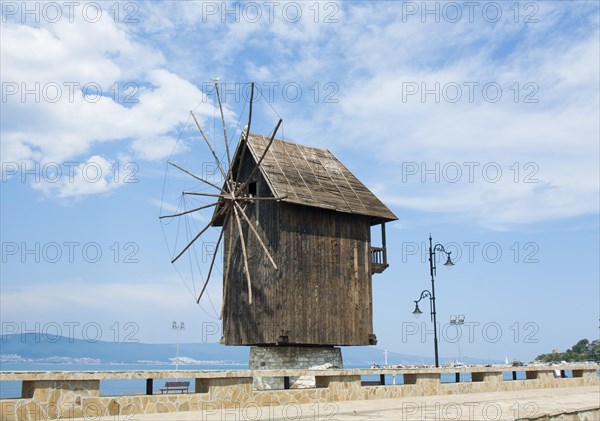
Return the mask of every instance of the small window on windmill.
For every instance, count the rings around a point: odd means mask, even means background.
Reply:
[[[251,196],[256,196],[257,194],[257,182],[255,181],[253,181],[248,184],[248,195]]]

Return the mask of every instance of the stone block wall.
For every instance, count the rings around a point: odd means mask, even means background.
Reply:
[[[340,348],[332,347],[252,347],[250,350],[249,369],[254,370],[275,370],[292,369],[343,368],[343,362]],[[291,389],[315,388],[315,376],[292,376],[288,378],[289,385],[286,385],[285,377],[255,377],[253,384],[254,390],[280,390],[288,388]]]
[[[0,421],[18,421],[84,418],[89,420],[101,416],[119,416],[124,418],[129,415],[203,410],[210,414],[223,409],[231,409],[243,411],[262,411],[258,408],[288,405],[333,402],[351,400],[390,399],[418,396],[511,391],[563,387],[600,386],[600,379],[594,367],[581,369],[574,378],[556,378],[549,369],[527,369],[538,374],[530,374],[526,380],[502,380],[502,371],[493,371],[485,368],[471,369],[473,382],[440,383],[440,374],[450,372],[446,369],[388,370],[311,370],[281,371],[281,375],[294,374],[298,377],[314,377],[315,388],[283,390],[256,390],[253,386],[253,377],[257,373],[250,371],[160,372],[98,372],[82,373],[74,372],[4,373],[0,373],[0,380],[16,380],[20,376],[23,380],[23,399],[0,399]],[[193,393],[179,394],[112,396],[98,396],[98,386],[101,379],[125,378],[195,378]],[[361,376],[374,374],[404,375],[404,384],[365,386],[361,385]],[[275,369],[267,373],[270,378],[278,374]]]

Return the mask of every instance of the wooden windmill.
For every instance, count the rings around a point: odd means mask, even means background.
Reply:
[[[376,343],[372,325],[372,273],[382,273],[388,266],[385,239],[385,223],[398,218],[339,161],[328,151],[275,138],[282,120],[268,136],[250,133],[252,113],[252,89],[248,123],[233,154],[229,150],[221,100],[215,83],[226,145],[227,167],[221,166],[213,148],[195,117],[196,124],[225,181],[219,185],[197,176],[175,164],[171,164],[215,190],[211,193],[199,192],[183,192],[215,200],[202,206],[162,217],[173,218],[214,207],[211,219],[185,247],[173,257],[175,263],[210,227],[221,228],[216,247],[223,246],[223,332],[222,343],[229,345],[367,345]],[[382,247],[371,247],[371,226],[381,224]],[[215,250],[199,301],[211,277],[217,254]]]

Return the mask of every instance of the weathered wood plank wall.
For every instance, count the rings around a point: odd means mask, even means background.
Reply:
[[[247,205],[246,213],[263,237],[278,267],[274,269],[253,235],[244,223],[244,237],[248,249],[250,274],[252,281],[253,303],[249,305],[247,283],[243,271],[243,259],[237,229],[233,230],[234,236],[228,286],[223,317],[223,343],[230,345],[369,345],[372,332],[372,302],[370,248],[370,217],[275,201],[258,201]],[[273,196],[261,173],[255,174],[258,197]],[[240,180],[244,181],[251,171],[253,163],[250,156],[242,167]],[[225,228],[223,256],[227,256],[228,237],[233,226],[231,221]]]

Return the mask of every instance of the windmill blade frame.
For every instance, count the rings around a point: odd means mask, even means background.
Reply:
[[[159,219],[169,218],[181,216],[201,210],[206,209],[210,207],[218,205],[221,202],[215,202],[210,204],[199,207],[174,214],[159,216]]]
[[[251,84],[251,91],[249,107],[249,114],[248,123],[245,129],[245,136],[241,145],[240,146],[242,147],[240,161],[239,159],[238,169],[234,182],[237,183],[240,175],[242,165],[244,161],[251,124],[252,118],[252,113],[254,93],[254,81]]]
[[[277,132],[282,122],[282,119],[279,120],[267,145],[262,155],[250,175],[244,183],[237,189],[236,194],[239,194],[248,184],[256,172],[259,168],[274,140]]]
[[[219,159],[213,147],[194,112],[189,112],[223,178],[223,182],[221,186],[203,178],[169,160],[168,164],[218,191],[214,193],[199,191],[183,191],[182,196],[189,195],[207,198],[212,197],[218,198],[216,202],[206,204],[172,214],[159,216],[160,219],[187,216],[215,206],[213,214],[208,224],[201,229],[171,261],[173,264],[192,247],[194,243],[212,227],[221,228],[211,259],[208,273],[196,302],[200,302],[212,277],[217,255],[221,247],[223,251],[223,303],[220,316],[222,319],[226,301],[229,293],[234,244],[238,240],[240,245],[243,274],[247,285],[249,305],[253,302],[252,278],[249,266],[249,247],[254,247],[258,244],[274,269],[279,269],[262,234],[255,228],[251,218],[246,212],[250,203],[261,201],[280,201],[286,197],[259,197],[245,191],[251,180],[258,171],[268,153],[282,122],[281,117],[277,122],[267,146],[257,161],[255,157],[254,167],[248,167],[249,176],[243,183],[239,183],[247,151],[252,121],[254,94],[254,83],[252,82],[247,126],[240,136],[240,142],[233,157],[230,150],[223,105],[217,81],[214,81],[215,93],[218,104],[227,160],[227,172]],[[248,229],[243,228],[243,224],[248,224]],[[255,241],[251,242],[252,235]],[[239,240],[235,238],[239,234]]]
[[[253,226],[252,222],[250,220],[245,213],[244,209],[236,202],[233,202],[235,207],[236,207],[246,221],[251,231],[255,236],[257,240],[261,246],[275,269],[277,270],[278,268],[269,251],[260,237],[260,235]]]
[[[206,288],[210,280],[214,265],[216,257],[218,253],[219,246],[221,242],[224,232],[225,231],[221,230],[215,248],[215,250],[212,257],[211,262],[210,268],[205,282],[201,291],[196,301],[197,305],[199,303]]]
[[[252,284],[248,264],[248,256],[247,251],[240,219],[237,210],[234,206],[233,210],[236,220],[237,226],[239,233],[240,242],[242,250],[242,254],[244,259],[244,273],[247,281],[248,291],[248,299],[250,304],[252,304]]]
[[[215,152],[213,148],[201,127],[193,111],[190,111],[190,112],[197,127],[201,133],[204,140],[210,150],[221,173],[224,179],[228,178],[227,177]]]
[[[207,184],[212,187],[216,188],[217,190],[221,191],[221,187],[218,186],[196,175],[182,167],[175,164],[171,162],[168,162],[169,165],[173,166],[178,169],[198,180]]]

